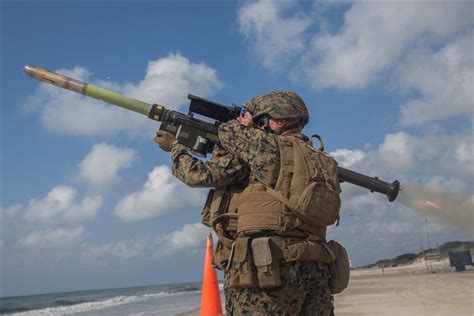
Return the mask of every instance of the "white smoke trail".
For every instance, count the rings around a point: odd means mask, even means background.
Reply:
[[[413,185],[403,185],[402,189],[399,194],[397,200],[411,209],[429,216],[434,216],[443,221],[454,225],[470,233],[474,233],[474,195],[468,196],[463,196],[444,193],[431,188],[420,187]]]

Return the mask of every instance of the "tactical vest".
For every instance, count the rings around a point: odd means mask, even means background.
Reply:
[[[326,154],[311,147],[308,143],[301,139],[293,136],[276,136],[280,152],[280,173],[274,189],[259,183],[252,184],[245,188],[240,197],[240,204],[238,210],[237,232],[247,235],[252,235],[264,231],[271,231],[283,236],[287,235],[292,236],[301,232],[308,235],[316,236],[323,240],[325,239],[326,227],[335,223],[339,216],[340,203],[340,188],[337,173],[337,164],[333,158]]]
[[[254,183],[247,186],[242,192],[220,191],[211,191],[203,211],[203,223],[209,226],[213,226],[225,246],[230,247],[236,236],[257,236],[274,234],[284,236],[304,238],[311,236],[324,241],[326,234],[326,227],[333,224],[339,218],[340,200],[340,188],[337,173],[337,164],[333,158],[326,154],[311,147],[308,143],[301,139],[293,136],[276,136],[280,152],[280,172],[274,189],[260,183]]]

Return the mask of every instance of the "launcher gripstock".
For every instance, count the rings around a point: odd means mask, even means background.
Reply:
[[[241,108],[235,105],[231,107],[227,106],[191,94],[187,94],[190,101],[190,107],[187,115],[177,111],[167,110],[163,108],[160,110],[159,105],[154,104],[148,117],[161,121],[160,130],[164,130],[170,132],[175,136],[179,143],[190,149],[197,156],[205,157],[207,153],[211,152],[215,144],[219,143],[218,134],[218,126],[222,123],[237,118],[240,114]],[[194,118],[194,113],[215,120],[212,123]],[[158,119],[152,117],[157,115]]]
[[[25,74],[38,80],[78,93],[145,115],[149,118],[161,122],[160,129],[170,132],[177,138],[178,142],[188,148],[195,154],[199,156],[206,156],[219,141],[218,136],[218,126],[222,123],[237,118],[241,112],[241,108],[237,106],[227,106],[189,94],[190,105],[188,114],[166,109],[163,105],[146,103],[106,89],[37,67],[26,65],[24,69]],[[391,183],[384,182],[375,177],[370,177],[339,166],[339,179],[368,189],[373,192],[377,192],[387,195],[389,201],[395,200],[400,189],[400,184],[398,180]],[[214,122],[202,120],[194,117],[194,113],[209,118]]]

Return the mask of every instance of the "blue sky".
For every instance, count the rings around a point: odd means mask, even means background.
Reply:
[[[292,89],[301,95],[310,109],[311,121],[304,132],[322,134],[327,148],[343,166],[391,181],[395,179],[440,191],[462,195],[467,206],[473,205],[473,134],[474,10],[473,3],[342,3],[255,1],[177,1],[1,1],[1,9],[1,233],[1,296],[74,290],[195,281],[201,278],[206,228],[198,223],[205,190],[190,189],[171,177],[168,154],[160,151],[152,140],[158,125],[142,116],[45,85],[23,75],[23,65],[30,64],[56,71],[150,102],[155,102],[186,112],[186,94],[191,93],[227,104],[241,104],[253,96],[277,89]],[[330,228],[329,237],[346,244],[353,264],[358,265],[426,247],[424,220],[428,217],[433,243],[473,238],[473,233],[435,214],[415,212],[399,203],[387,203],[387,198],[344,184],[341,226]],[[448,215],[472,221],[472,210],[463,208]]]

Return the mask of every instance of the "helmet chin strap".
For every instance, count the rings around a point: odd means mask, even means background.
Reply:
[[[301,126],[301,125],[299,121],[294,123],[279,129],[278,128],[277,134],[282,135],[284,133],[293,129],[295,129]]]
[[[270,116],[263,116],[254,120],[254,126],[261,128],[267,132],[271,132],[280,135],[288,131],[299,128],[302,126],[300,121],[295,122],[287,126],[280,128],[276,130],[272,130],[269,125]]]

